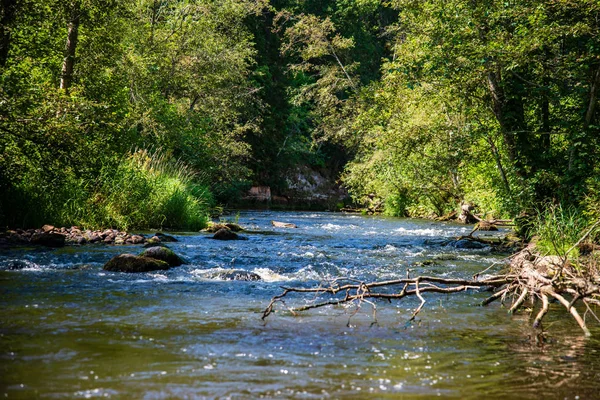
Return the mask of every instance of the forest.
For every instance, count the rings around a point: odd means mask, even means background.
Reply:
[[[223,0],[2,0],[0,57],[0,225],[4,227],[38,227],[45,223],[91,227],[201,229],[210,216],[235,203],[253,186],[269,186],[274,194],[285,193],[297,171],[317,171],[349,194],[335,206],[375,207],[393,216],[441,217],[469,202],[487,218],[510,218],[528,214],[537,232],[574,237],[600,216],[600,131],[597,102],[600,80],[600,4],[593,0],[391,0]]]

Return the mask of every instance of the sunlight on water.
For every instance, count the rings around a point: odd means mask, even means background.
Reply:
[[[452,238],[470,232],[469,227],[424,221],[325,213],[286,213],[258,211],[240,213],[239,222],[254,231],[241,233],[248,240],[232,242],[213,241],[208,234],[174,234],[180,241],[169,246],[190,263],[167,271],[143,274],[124,274],[101,271],[103,263],[120,252],[140,253],[141,246],[83,246],[51,251],[36,249],[13,250],[0,253],[0,397],[15,398],[249,398],[392,398],[541,398],[596,398],[599,391],[600,356],[599,330],[594,331],[594,339],[584,339],[570,318],[549,317],[550,337],[546,343],[535,342],[528,314],[509,316],[500,306],[474,307],[487,293],[427,297],[426,307],[414,323],[406,323],[419,301],[411,299],[398,303],[377,303],[376,315],[371,305],[322,308],[293,317],[284,307],[310,303],[315,297],[292,296],[281,310],[263,323],[261,313],[271,298],[281,292],[280,286],[315,286],[340,277],[362,280],[388,279],[424,274],[466,278],[507,256],[492,253],[489,248],[473,249],[455,248]],[[273,228],[271,220],[295,223],[298,229]],[[246,281],[228,279],[231,273],[252,278]]]

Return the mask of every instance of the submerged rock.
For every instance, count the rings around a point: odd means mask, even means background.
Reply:
[[[179,265],[185,264],[185,261],[170,249],[166,247],[159,246],[155,246],[147,249],[140,254],[141,257],[147,257],[152,258],[157,260],[161,260],[166,262],[172,267],[181,266]]]
[[[257,274],[249,271],[241,270],[225,270],[227,271],[222,271],[216,274],[215,278],[218,279],[227,280],[250,281],[259,281],[263,279]]]
[[[453,243],[453,247],[457,248],[458,249],[482,249],[488,247],[486,244],[472,240],[462,239]]]
[[[6,270],[20,270],[31,267],[30,266],[30,262],[22,260],[8,260],[8,261],[3,264],[2,263],[1,269]]]
[[[143,247],[150,247],[161,244],[162,243],[161,239],[157,236],[152,236],[146,240],[146,245]]]
[[[122,255],[115,256],[104,265],[103,269],[108,271],[133,273],[146,272],[160,270],[167,270],[170,268],[168,263],[164,261],[148,257],[138,256],[131,254],[120,254]]]
[[[63,247],[65,244],[65,236],[61,234],[57,233],[47,232],[42,232],[40,233],[35,233],[31,236],[30,243],[36,245],[40,245],[48,247],[55,247],[53,248]]]

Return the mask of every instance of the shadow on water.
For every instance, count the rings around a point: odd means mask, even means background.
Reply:
[[[530,329],[529,315],[510,316],[499,306],[475,307],[486,293],[429,296],[427,307],[411,325],[406,323],[417,302],[413,299],[393,304],[378,303],[377,324],[372,324],[372,310],[366,307],[355,314],[352,308],[317,309],[297,317],[284,312],[271,316],[266,323],[260,320],[262,310],[283,284],[312,286],[324,279],[346,276],[362,279],[386,279],[420,273],[467,277],[504,257],[484,249],[457,249],[451,245],[453,237],[469,232],[467,227],[421,221],[322,213],[244,212],[238,222],[263,233],[246,234],[249,240],[237,242],[208,241],[206,234],[181,234],[171,248],[191,263],[165,272],[133,275],[104,272],[101,265],[117,253],[142,251],[140,246],[81,246],[52,251],[17,249],[0,253],[0,396],[11,398],[61,397],[166,398],[429,398],[437,395],[447,398],[597,398],[600,344],[597,339],[584,339],[572,321],[557,314],[548,317],[550,336],[539,339]],[[254,272],[264,279],[259,282],[223,281],[206,272],[233,268]],[[298,224],[298,229],[273,228],[271,219]]]

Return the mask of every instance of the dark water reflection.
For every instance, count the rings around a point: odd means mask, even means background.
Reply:
[[[326,214],[249,212],[240,215],[240,223],[272,234],[248,234],[248,241],[216,242],[203,235],[181,235],[173,248],[192,263],[164,273],[131,275],[103,272],[101,265],[124,248],[109,246],[71,248],[54,251],[23,250],[0,253],[0,396],[11,398],[268,398],[432,398],[599,398],[599,339],[585,339],[570,318],[550,316],[550,337],[544,342],[535,341],[528,315],[510,316],[497,305],[484,308],[474,306],[486,294],[431,296],[417,323],[405,326],[416,301],[379,305],[378,324],[374,325],[368,308],[349,319],[352,310],[321,308],[294,318],[286,313],[274,315],[264,325],[259,314],[282,284],[313,285],[316,281],[343,275],[366,279],[387,279],[405,275],[408,267],[417,273],[469,276],[502,257],[486,249],[460,250],[447,243],[450,237],[467,232],[466,227],[419,221]],[[232,282],[211,279],[211,271],[233,268],[260,273],[264,282]],[[271,219],[297,223],[297,231],[270,228]],[[17,261],[26,262],[24,270],[6,270]],[[434,259],[434,264],[420,267],[415,263]]]

